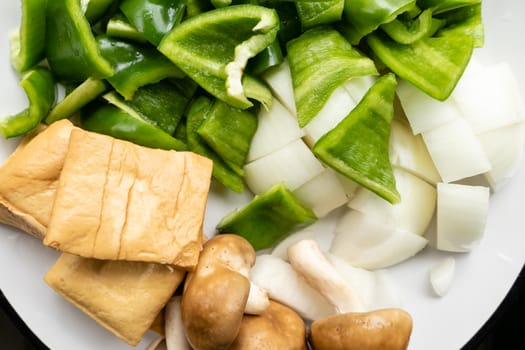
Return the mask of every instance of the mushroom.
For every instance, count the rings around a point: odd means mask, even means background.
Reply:
[[[246,307],[252,287],[248,278],[249,271],[255,262],[256,257],[254,249],[246,239],[234,234],[220,234],[206,242],[200,255],[196,269],[187,276],[182,297],[181,308],[182,321],[189,344],[196,350],[214,350],[227,349],[233,342],[237,336]],[[264,297],[265,293],[253,293],[252,297],[257,295]]]
[[[395,308],[391,308],[359,313],[348,313],[335,315],[322,319],[314,321],[311,325],[310,332],[310,339],[313,346],[316,350],[403,350],[407,348],[412,330],[412,319],[410,315],[403,310]]]
[[[164,313],[165,317],[165,325],[164,329],[165,337],[166,348],[169,350],[191,350],[191,348],[187,341],[182,322],[181,311],[181,296],[177,295],[172,298],[166,305]]]
[[[306,282],[328,300],[334,307],[338,313],[357,312],[367,311],[366,310],[357,292],[339,273],[336,269],[325,256],[315,240],[305,239],[294,244],[288,248],[288,257],[293,268],[303,277]]]
[[[306,339],[306,329],[304,321],[296,312],[282,304],[272,300],[265,312],[260,315],[244,315],[238,336],[228,350],[246,350],[270,349],[307,350]]]
[[[165,337],[163,335],[159,335],[150,343],[146,349],[147,350],[166,350],[168,349],[166,343]]]

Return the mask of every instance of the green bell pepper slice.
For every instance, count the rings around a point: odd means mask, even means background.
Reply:
[[[91,23],[96,23],[100,19],[106,15],[114,5],[116,5],[117,0],[82,0],[81,5],[85,4],[86,8],[85,9],[85,16],[87,20]],[[47,0],[50,1],[55,1],[53,0]]]
[[[427,37],[408,45],[399,44],[379,31],[367,36],[367,43],[375,55],[392,71],[402,78],[408,81],[435,99],[443,101],[449,97],[462,75],[471,57],[473,50],[473,37],[466,35],[451,35],[436,37]]]
[[[396,187],[395,179],[389,157],[389,148],[390,128],[394,113],[394,101],[397,84],[396,79],[393,73],[388,73],[378,79],[355,108],[334,128],[319,139],[312,148],[314,154],[327,165],[393,204],[398,203],[401,199]]]
[[[102,80],[88,78],[88,79],[68,93],[60,102],[56,104],[44,120],[46,124],[50,124],[61,119],[70,118],[88,104],[104,93],[108,87],[106,83]]]
[[[174,133],[176,128],[182,119],[191,98],[181,93],[176,87],[167,80],[164,80],[157,83],[147,85],[138,89],[131,100],[124,102],[140,114],[151,123],[171,135]]]
[[[317,25],[328,24],[336,22],[341,20],[343,11],[345,4],[345,0],[296,0],[295,2],[299,18],[303,29],[311,28]]]
[[[146,37],[150,43],[157,46],[165,35],[176,25],[181,22],[186,9],[185,0],[123,0],[120,5],[120,9],[134,27]]]
[[[277,66],[282,63],[284,59],[280,44],[277,39],[265,49],[253,58],[248,62],[246,70],[252,74],[257,75],[261,74],[268,69],[272,67]]]
[[[432,9],[426,9],[419,14],[415,19],[403,19],[399,16],[391,22],[381,25],[381,29],[388,34],[389,37],[401,44],[411,44],[423,38],[432,36],[442,27],[446,24],[446,20],[434,18]]]
[[[434,14],[438,14],[452,10],[467,6],[480,5],[482,1],[480,0],[417,0],[417,4],[421,7],[426,9],[431,8]]]
[[[145,85],[157,82],[166,78],[181,78],[185,76],[181,70],[165,57],[156,50],[153,46],[146,44],[134,43],[113,38],[103,35],[95,38],[101,53],[113,67],[115,73],[111,76],[106,78],[111,85],[126,99],[132,99],[133,95],[138,88]]]
[[[51,109],[56,99],[56,90],[55,81],[50,71],[41,67],[28,70],[23,76],[19,84],[24,90],[29,101],[29,107],[16,114],[5,117],[0,122],[0,131],[5,138],[9,138],[23,135],[34,129],[45,117]]]
[[[46,16],[46,56],[54,75],[60,80],[70,82],[81,82],[90,77],[97,79],[105,78],[110,76],[114,73],[111,65],[101,54],[96,42],[89,23],[83,13],[78,0],[53,0],[48,2]]]
[[[44,59],[45,55],[46,10],[47,0],[21,0],[21,9],[22,15],[19,29],[10,36],[11,64],[19,74],[31,68]]]
[[[142,32],[138,31],[128,20],[121,12],[118,12],[108,19],[106,26],[106,35],[112,37],[121,39],[128,40],[140,43],[144,43],[148,42],[148,41]]]
[[[475,48],[480,48],[484,46],[485,36],[484,31],[484,27],[482,19],[482,11],[481,4],[476,4],[478,5],[467,6],[443,13],[438,16],[448,24],[445,27],[438,31],[437,36],[448,36],[467,35],[473,37],[473,44]]]
[[[355,76],[374,75],[378,73],[373,61],[352,47],[348,41],[337,31],[329,27],[316,27],[305,32],[297,38],[290,41],[287,46],[288,60],[290,66],[299,126],[304,127],[313,119],[322,108],[335,89],[347,80]]]
[[[111,136],[119,139],[126,140],[139,145],[147,147],[179,151],[186,150],[186,145],[181,141],[173,137],[143,118],[137,113],[133,113],[132,109],[126,109],[120,108],[124,102],[119,100],[118,94],[110,93],[103,96],[110,104],[93,103],[85,107],[81,112],[81,127],[87,130]]]
[[[269,45],[274,42],[279,28],[279,19],[275,10],[255,5],[233,5],[208,11],[187,19],[175,27],[164,38],[158,47],[159,51],[171,60],[204,89],[217,98],[237,108],[243,109],[250,108],[253,104],[246,96],[242,81],[243,73],[249,59],[255,56]]]
[[[210,98],[203,96],[198,96],[192,103],[187,114],[186,127],[186,138],[189,150],[206,157],[213,161],[212,175],[214,179],[233,191],[239,193],[244,190],[244,185],[243,178],[229,167],[225,162],[206,142],[198,133],[199,128],[207,117],[213,106],[213,102]]]
[[[243,168],[248,154],[252,139],[257,129],[258,122],[257,117],[251,109],[247,110],[241,110],[230,106],[221,100],[216,100],[208,113],[208,114],[197,130],[197,132],[202,138],[224,161],[230,168],[240,176],[244,176],[244,172]]]
[[[217,226],[218,233],[233,233],[241,236],[248,240],[256,250],[270,248],[288,235],[295,229],[309,225],[318,219],[311,209],[304,206],[294,197],[293,193],[286,188],[282,183],[278,183],[267,191],[256,196],[245,206],[226,215]]]
[[[344,11],[343,9],[344,29],[345,37],[349,40],[352,45],[357,45],[362,38],[376,30],[380,26],[393,20],[402,13],[413,9],[416,5],[416,0],[345,0]]]

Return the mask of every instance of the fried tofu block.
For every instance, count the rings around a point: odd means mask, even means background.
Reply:
[[[211,178],[212,166],[211,160],[190,152],[179,152],[147,148],[107,136],[78,129],[72,132],[68,151],[56,195],[50,222],[44,243],[61,251],[91,258],[166,263],[188,269],[195,268],[202,245],[202,228]]]
[[[174,293],[185,276],[185,271],[161,264],[140,262],[112,261],[84,258],[70,254],[64,253],[58,259],[45,276],[45,282],[64,298],[87,314],[112,333],[124,341],[133,346],[139,343],[141,339],[153,323],[159,313]]]
[[[67,151],[71,130],[75,128],[69,120],[61,120],[51,125],[36,135],[27,136],[0,168],[0,222],[16,227],[40,239],[44,237],[49,223],[53,202]]]

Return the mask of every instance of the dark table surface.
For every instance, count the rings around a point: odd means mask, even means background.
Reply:
[[[500,306],[479,332],[460,350],[517,349],[525,349],[525,267],[521,272],[519,277],[505,299]],[[0,349],[13,350],[46,350],[48,349],[27,327],[12,308],[0,291]]]

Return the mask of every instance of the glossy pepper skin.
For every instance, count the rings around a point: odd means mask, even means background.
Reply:
[[[24,89],[29,101],[29,107],[14,115],[2,119],[0,123],[0,131],[5,138],[9,138],[23,135],[34,129],[46,116],[52,107],[55,101],[56,93],[55,81],[50,71],[44,68],[36,68],[28,71],[24,74],[19,84]]]
[[[81,114],[81,125],[84,129],[95,132],[108,135],[120,139],[129,141],[142,146],[170,150],[186,150],[185,144],[179,140],[166,133],[161,129],[151,124],[143,119],[138,118],[115,106],[108,104],[99,105],[95,104],[86,107]]]
[[[113,70],[109,62],[101,55],[88,21],[84,15],[80,6],[80,1],[76,0],[53,0],[48,2],[46,14],[46,56],[53,73],[59,81],[74,82],[81,82],[90,77],[97,79],[105,78],[113,75]]]
[[[157,46],[165,35],[176,25],[181,22],[186,8],[185,0],[124,0],[120,5],[121,10],[133,26],[147,38],[150,43]]]

